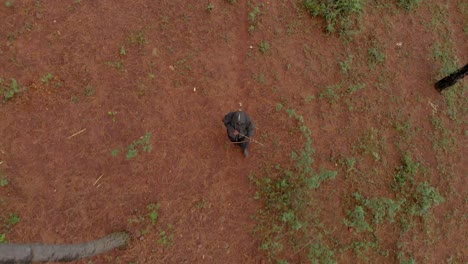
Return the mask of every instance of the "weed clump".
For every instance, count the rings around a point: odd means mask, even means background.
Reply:
[[[329,33],[334,33],[337,29],[343,32],[348,32],[354,29],[356,29],[361,12],[363,8],[363,0],[335,0],[331,1],[327,0],[304,0],[303,3],[304,8],[313,16],[315,17],[319,16],[324,18],[327,24],[326,27],[326,31]]]
[[[9,84],[7,84],[1,77],[0,80],[0,92],[3,96],[3,102],[5,102],[13,98],[16,94],[20,93],[21,89],[21,87],[17,80],[15,79],[11,79],[11,83]]]

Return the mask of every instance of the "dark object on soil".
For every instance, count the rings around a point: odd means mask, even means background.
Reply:
[[[435,88],[440,92],[446,88],[447,88],[453,85],[459,80],[465,77],[468,73],[468,64],[466,64],[466,65],[457,71],[442,79],[435,83]]]
[[[126,245],[130,237],[128,233],[122,232],[114,233],[99,239],[80,244],[51,245],[43,244],[0,244],[0,263],[5,264],[28,264],[34,262],[47,262],[51,261],[60,262],[67,262],[89,257],[104,253],[118,247],[121,247]]]
[[[223,118],[223,122],[227,129],[228,139],[229,137],[230,141],[238,145],[243,151],[245,157],[248,157],[249,152],[248,151],[250,141],[255,132],[255,126],[248,114],[242,111],[237,111],[235,112],[230,112]]]

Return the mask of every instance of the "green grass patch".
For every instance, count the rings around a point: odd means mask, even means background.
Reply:
[[[420,228],[418,224],[422,225],[432,217],[431,210],[445,200],[436,188],[432,186],[426,181],[419,179],[425,179],[424,175],[426,170],[422,164],[413,160],[412,155],[408,153],[401,159],[401,165],[396,168],[393,179],[389,185],[392,195],[389,197],[366,197],[361,191],[357,191],[352,194],[349,208],[346,212],[346,218],[342,221],[351,231],[359,234],[356,238],[357,240],[341,248],[339,252],[344,252],[348,250],[352,250],[360,257],[368,261],[372,259],[371,254],[377,254],[388,257],[390,252],[381,248],[382,238],[379,237],[379,231],[383,229],[387,231],[389,226],[396,232],[400,231],[400,237],[395,242],[400,243],[404,237],[403,234],[411,230],[417,231]],[[407,257],[406,251],[402,257],[399,256],[400,263],[411,263],[406,261],[410,261],[413,257]],[[399,251],[398,255],[402,254],[402,250],[399,246]]]
[[[151,152],[152,148],[151,139],[152,134],[148,131],[146,134],[133,142],[129,145],[127,146],[126,151],[126,159],[130,160],[131,159],[135,158],[138,154],[138,153],[142,151],[145,152]],[[121,151],[124,148],[118,148],[111,151],[111,155],[114,157],[118,156]]]
[[[395,197],[394,199],[385,197],[367,198],[363,196],[360,192],[353,193],[354,206],[352,210],[348,210],[347,217],[344,221],[345,225],[353,228],[358,232],[375,232],[379,226],[385,223],[391,224],[398,223],[402,231],[406,232],[414,226],[415,219],[419,217],[425,217],[429,215],[432,208],[445,201],[436,188],[431,186],[428,182],[417,182],[416,176],[425,170],[420,163],[414,162],[410,154],[406,154],[401,161],[402,164],[397,169],[392,182],[390,185]]]
[[[359,28],[359,20],[363,9],[364,1],[360,0],[339,0],[333,1],[311,0],[303,0],[302,2],[304,7],[308,13],[315,17],[321,17],[325,19],[326,23],[326,30],[329,34],[338,30],[345,33],[350,33],[350,32]]]
[[[262,40],[258,45],[258,47],[262,54],[264,54],[268,53],[270,49],[270,45],[268,41]]]
[[[379,44],[377,42],[373,42],[371,47],[368,50],[368,59],[369,67],[373,70],[375,70],[377,66],[382,64],[385,62],[386,58],[383,47]]]
[[[318,173],[313,167],[313,156],[314,150],[312,146],[311,132],[304,122],[304,118],[293,109],[286,109],[287,114],[296,121],[305,140],[303,149],[292,152],[291,156],[294,166],[283,166],[278,164],[264,168],[265,177],[250,176],[251,181],[255,183],[257,191],[254,197],[262,203],[262,207],[256,215],[257,225],[254,233],[259,236],[262,241],[261,249],[265,251],[271,261],[286,263],[282,257],[285,253],[294,251],[298,247],[310,247],[309,257],[317,261],[321,259],[333,258],[333,253],[323,244],[309,243],[309,224],[314,221],[310,213],[311,194],[313,190],[317,190],[324,181],[334,179],[338,173],[334,171],[322,170]]]
[[[251,10],[248,15],[249,25],[248,31],[251,33],[252,33],[256,30],[259,25],[260,21],[260,17],[262,13],[261,9],[263,6],[263,4],[257,5],[253,5],[252,3],[248,2],[248,4],[251,9]]]

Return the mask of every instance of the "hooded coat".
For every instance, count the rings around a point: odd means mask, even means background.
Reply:
[[[230,112],[224,117],[223,122],[227,129],[227,133],[229,138],[232,142],[240,142],[244,141],[246,142],[239,145],[243,148],[247,148],[249,141],[244,135],[250,138],[254,135],[254,131],[255,127],[249,115],[242,111],[237,111],[235,112]],[[240,134],[236,135],[233,134],[236,129]]]

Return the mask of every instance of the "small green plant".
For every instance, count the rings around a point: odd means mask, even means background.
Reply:
[[[83,93],[85,96],[89,97],[95,95],[96,91],[94,87],[90,85],[86,85],[88,86],[85,86]]]
[[[3,94],[4,100],[3,98],[3,102],[5,102],[13,98],[16,94],[20,93],[21,89],[21,87],[16,79],[11,79],[11,84],[9,85],[6,84],[2,78],[0,78],[0,93]]]
[[[0,224],[1,222],[0,231],[0,243],[6,243],[8,242],[6,238],[7,234],[11,232],[14,226],[20,222],[20,217],[18,214],[14,213],[10,213],[8,217],[2,217],[0,214]]]
[[[249,3],[250,7],[252,8],[248,15],[248,17],[250,24],[248,29],[250,33],[253,33],[257,27],[259,22],[259,20],[258,18],[261,13],[260,7],[263,5],[259,5],[253,6]]]
[[[207,6],[206,10],[210,13],[212,12],[212,11],[215,7],[216,6],[212,3],[209,3]]]
[[[398,5],[408,11],[410,11],[418,7],[420,7],[419,6],[423,0],[398,0]]]
[[[157,241],[158,244],[167,247],[169,247],[173,245],[174,236],[173,232],[174,227],[170,224],[168,224],[166,230],[161,230],[159,233],[159,238]]]
[[[80,98],[79,97],[75,95],[71,95],[71,99],[70,97],[71,102],[75,103],[79,103],[80,102]]]
[[[238,1],[236,0],[226,0],[227,2],[231,4],[234,4]]]
[[[147,132],[146,134],[133,142],[129,145],[127,147],[126,159],[131,159],[135,158],[138,154],[139,150],[145,152],[151,152],[152,148],[151,142],[150,141],[152,136],[150,132]],[[122,147],[120,147],[111,151],[111,155],[114,157],[118,156]]]
[[[49,84],[51,80],[52,81],[54,78],[54,74],[52,73],[48,73],[42,77],[41,80],[44,84]]]
[[[9,183],[8,179],[5,176],[4,177],[0,171],[0,187],[6,187]]]
[[[282,110],[284,108],[283,104],[279,103],[276,105],[276,110],[277,112]]]
[[[319,99],[327,99],[331,105],[337,102],[339,98],[339,92],[342,87],[341,85],[330,85],[332,86],[327,86],[325,90],[319,93]]]
[[[204,209],[209,207],[209,202],[207,200],[203,199],[202,200],[196,203],[195,206],[196,208],[200,209]]]
[[[266,84],[266,79],[265,74],[261,73],[257,74],[256,73],[253,77],[258,83],[262,84]]]
[[[148,205],[147,206],[148,212],[149,210],[148,216],[150,220],[152,225],[154,225],[158,222],[159,218],[159,213],[158,211],[160,207],[160,205],[159,203],[153,204],[155,203],[152,203]]]
[[[115,149],[111,151],[111,155],[114,157],[115,157],[119,154],[120,150],[119,149]]]
[[[15,225],[20,222],[20,216],[15,213],[11,213],[8,222],[7,226],[11,227]]]
[[[120,61],[111,62],[113,61],[108,61],[106,62],[105,63],[105,64],[113,67],[114,68],[118,69],[118,70],[123,72],[124,70],[125,72],[125,68],[122,62]]]
[[[258,46],[260,51],[263,53],[261,54],[266,54],[270,49],[270,45],[268,41],[262,40],[259,44]]]
[[[254,6],[249,14],[249,21],[251,22],[255,22],[255,21],[257,17],[261,12],[260,10],[260,6]]]
[[[129,36],[127,38],[127,42],[133,45],[143,46],[144,45],[149,43],[143,31],[134,31],[136,32],[131,32]]]
[[[124,56],[128,54],[127,53],[126,49],[124,45],[122,45],[120,49],[120,55]]]
[[[386,56],[381,46],[375,43],[374,43],[372,47],[368,49],[368,60],[370,68],[373,70],[375,69],[377,65],[380,65],[385,62],[386,58]]]
[[[132,159],[137,156],[138,152],[138,148],[139,148],[145,152],[151,152],[152,148],[152,146],[150,142],[151,137],[151,133],[147,132],[144,136],[130,144],[127,148],[127,152],[126,157],[128,159]]]
[[[342,62],[339,62],[340,68],[341,66],[341,71],[343,75],[347,75],[350,71],[352,62],[354,57],[351,53],[346,60]]]

